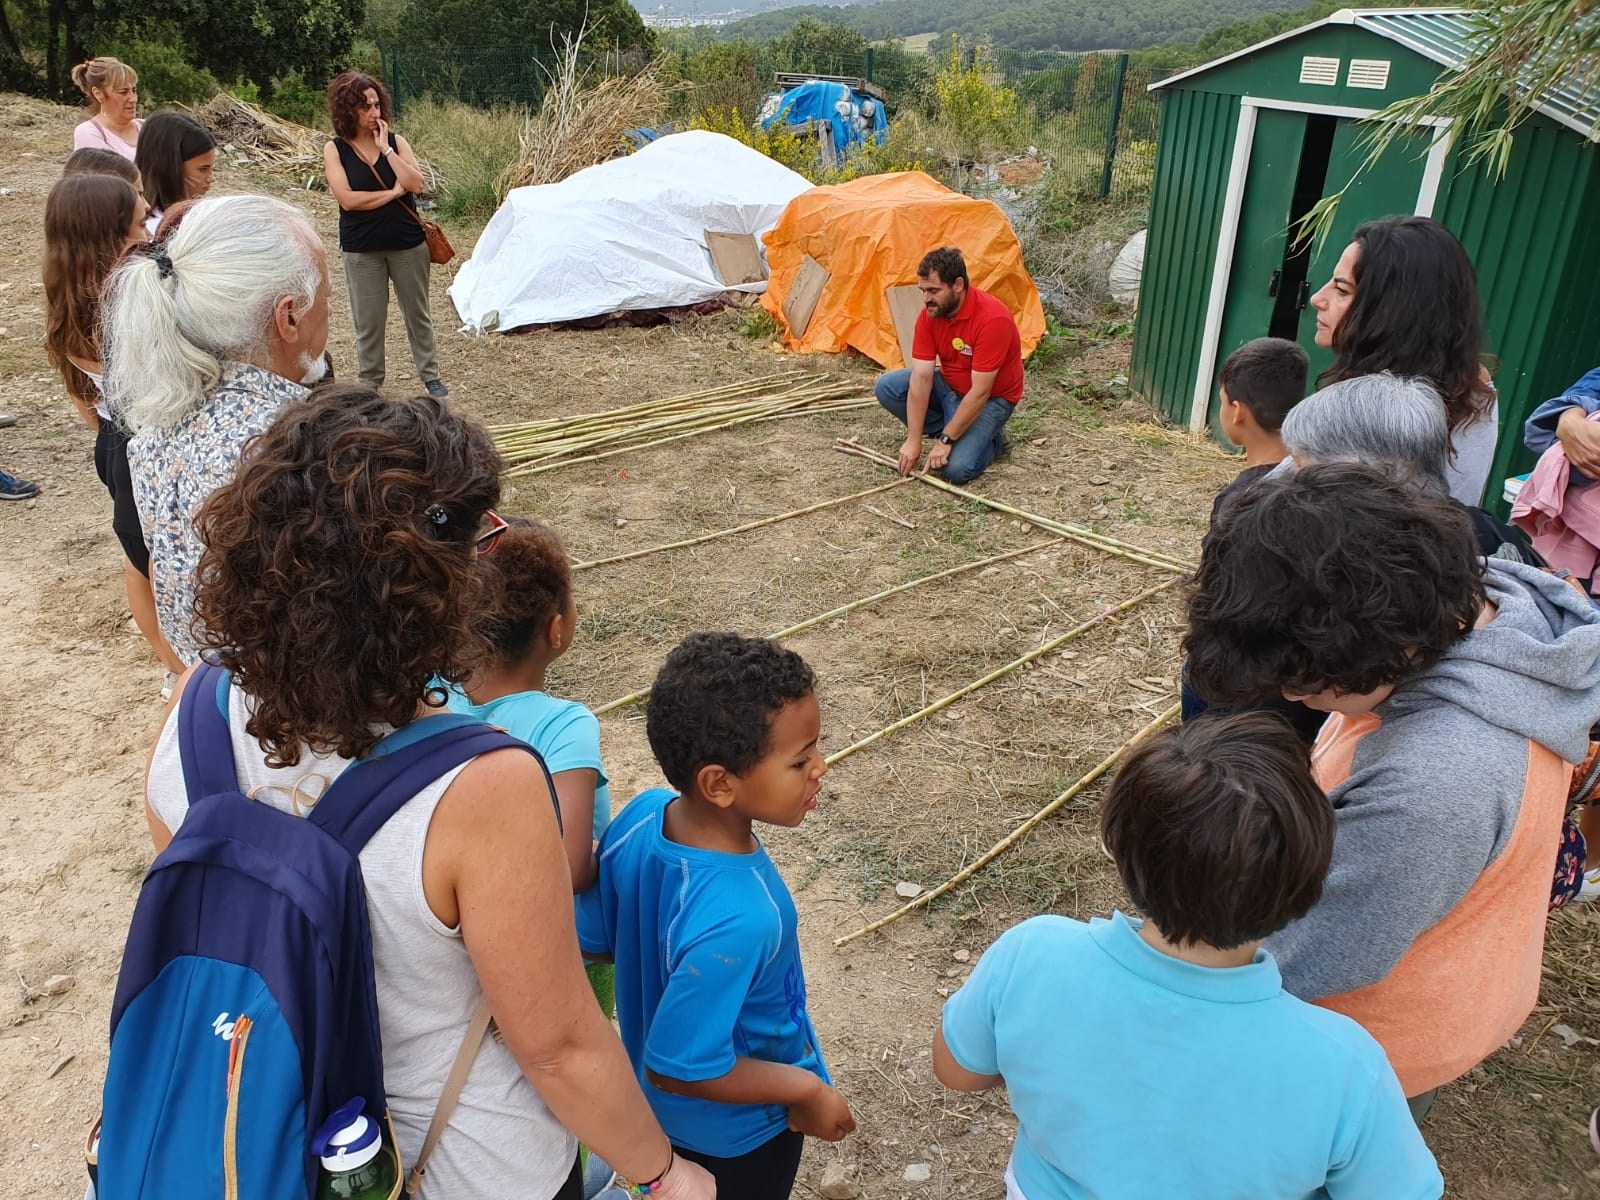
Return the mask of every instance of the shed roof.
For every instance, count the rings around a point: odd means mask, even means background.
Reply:
[[[1394,42],[1446,68],[1459,71],[1472,57],[1477,30],[1473,22],[1474,10],[1455,8],[1417,8],[1409,9],[1344,9],[1321,21],[1301,27],[1151,85],[1152,91],[1173,85],[1274,44],[1303,36],[1322,27],[1341,25],[1357,27]],[[1592,140],[1600,141],[1600,73],[1592,73],[1588,79],[1570,79],[1551,87],[1541,88],[1530,105],[1537,111]]]

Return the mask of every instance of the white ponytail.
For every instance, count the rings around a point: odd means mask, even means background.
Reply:
[[[273,308],[286,295],[300,312],[312,303],[323,276],[312,247],[320,245],[313,224],[304,210],[281,200],[255,194],[201,199],[163,246],[170,268],[156,256],[137,254],[115,271],[108,282],[104,307],[105,390],[108,402],[132,431],[173,426],[200,407],[218,382],[225,362],[257,360],[268,346]]]

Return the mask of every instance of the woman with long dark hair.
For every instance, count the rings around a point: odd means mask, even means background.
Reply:
[[[213,185],[216,154],[215,140],[205,126],[189,114],[163,109],[146,120],[134,162],[142,174],[145,196],[149,204],[148,231],[152,236],[166,208],[181,200],[194,200],[205,196]]]
[[[428,396],[388,400],[366,385],[328,385],[288,408],[250,446],[234,476],[203,504],[196,521],[203,543],[196,603],[208,656],[229,672],[225,703],[239,787],[261,803],[300,816],[345,769],[375,752],[392,731],[424,738],[445,696],[435,681],[460,682],[487,653],[473,614],[484,593],[480,563],[505,529],[490,510],[499,497],[499,461],[485,428]],[[576,939],[571,882],[547,777],[530,755],[496,749],[422,787],[372,836],[360,854],[371,926],[386,1098],[404,1162],[414,1163],[470,1020],[486,999],[501,1036],[483,1040],[426,1175],[423,1195],[478,1200],[579,1200],[576,1135],[661,1200],[709,1200],[713,1185],[700,1167],[676,1157],[643,1096],[623,1047],[589,992]],[[147,775],[147,817],[157,850],[165,848],[189,810],[174,698]]]
[[[1456,236],[1431,217],[1389,217],[1360,226],[1338,261],[1332,279],[1309,301],[1317,314],[1316,343],[1335,351],[1335,363],[1318,377],[1318,386],[1381,372],[1427,380],[1443,398],[1451,440],[1450,495],[1467,506],[1480,503],[1498,437],[1498,398],[1483,363],[1484,325],[1474,266]]]
[[[325,172],[329,187],[340,207],[339,243],[356,337],[358,373],[362,381],[379,388],[386,378],[385,334],[391,285],[405,322],[413,362],[426,392],[440,400],[449,394],[440,377],[429,299],[431,260],[415,199],[425,188],[419,164],[408,141],[390,129],[391,103],[383,84],[360,71],[346,71],[330,81],[327,95],[331,122],[336,136],[324,145]]]
[[[46,200],[43,278],[46,304],[45,348],[82,420],[96,436],[94,460],[97,473],[112,499],[112,528],[123,551],[125,588],[131,616],[167,671],[179,673],[184,667],[161,634],[149,572],[150,556],[134,498],[127,453],[128,431],[112,412],[102,393],[103,372],[100,323],[102,290],[113,269],[129,247],[145,242],[146,202],[124,176],[92,173],[65,174],[53,187]]]

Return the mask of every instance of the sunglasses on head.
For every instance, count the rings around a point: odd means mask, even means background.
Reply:
[[[509,526],[507,522],[492,510],[486,510],[485,517],[487,527],[475,536],[472,543],[479,557],[489,556],[496,549]],[[449,514],[439,505],[433,505],[424,514],[436,528],[445,526],[449,520]]]

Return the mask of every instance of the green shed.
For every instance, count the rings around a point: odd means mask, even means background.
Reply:
[[[1486,498],[1497,504],[1502,479],[1532,466],[1520,438],[1527,412],[1600,362],[1600,159],[1590,143],[1600,112],[1600,84],[1558,88],[1535,97],[1535,113],[1517,130],[1507,172],[1498,182],[1482,165],[1466,166],[1445,121],[1420,125],[1347,188],[1330,237],[1314,248],[1294,246],[1289,228],[1321,198],[1347,187],[1365,158],[1363,119],[1396,101],[1421,94],[1471,56],[1466,9],[1366,9],[1346,11],[1155,84],[1162,111],[1133,357],[1132,384],[1173,421],[1197,429],[1216,420],[1215,373],[1230,351],[1254,337],[1273,335],[1298,341],[1311,354],[1313,379],[1332,357],[1313,343],[1315,323],[1306,301],[1327,279],[1357,224],[1402,212],[1434,216],[1458,235],[1476,265],[1487,325],[1487,349],[1498,361],[1501,435]]]

